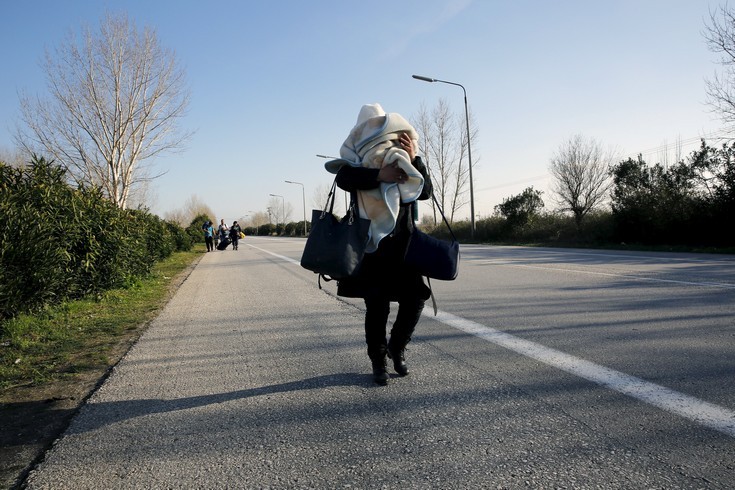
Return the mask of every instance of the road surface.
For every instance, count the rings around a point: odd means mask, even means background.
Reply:
[[[297,265],[304,240],[247,237],[239,249],[207,253],[159,317],[77,415],[68,430],[27,480],[28,488],[591,488],[735,488],[735,257],[728,256],[463,245],[460,277],[454,282],[433,282],[438,311],[435,317],[429,302],[407,353],[411,374],[405,378],[393,377],[386,388],[373,385],[363,337],[363,307],[360,301],[336,298],[334,282],[318,289],[315,275]]]

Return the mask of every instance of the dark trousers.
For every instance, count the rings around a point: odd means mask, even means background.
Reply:
[[[205,238],[206,248],[207,246],[207,251],[213,251],[214,249],[213,237],[211,236],[206,236]]]
[[[233,248],[233,250],[237,250],[238,248],[238,237],[234,236],[231,237]]]
[[[383,297],[366,297],[365,332],[368,354],[371,358],[378,358],[385,355],[387,348],[386,330],[388,318],[390,314],[390,301]],[[393,347],[402,350],[410,340],[424,307],[424,300],[413,296],[400,299],[396,319],[391,330],[391,337],[390,342]]]

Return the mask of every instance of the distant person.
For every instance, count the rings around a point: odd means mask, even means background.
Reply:
[[[233,246],[233,250],[238,250],[238,243],[242,230],[240,226],[237,221],[234,221],[229,231],[229,235]]]
[[[218,229],[219,243],[223,243],[227,242],[228,238],[228,232],[229,234],[228,228],[223,219],[222,218],[219,227],[218,225]],[[218,250],[225,250],[227,245],[221,248],[218,244]]]
[[[204,236],[207,249],[207,252],[213,251],[215,249],[214,238],[214,230],[211,221],[206,221],[203,225]]]

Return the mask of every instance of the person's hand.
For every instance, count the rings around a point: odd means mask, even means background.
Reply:
[[[411,139],[407,133],[401,133],[399,140],[399,146],[403,149],[408,153],[410,161],[413,162],[416,155],[416,151],[414,147]]]
[[[386,165],[381,168],[378,175],[378,180],[382,182],[393,183],[405,183],[408,177],[405,171],[399,167],[396,163]]]

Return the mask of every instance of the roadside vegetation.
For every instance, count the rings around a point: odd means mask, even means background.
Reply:
[[[186,211],[164,220],[142,208],[128,209],[133,201],[131,193],[154,179],[141,164],[166,151],[180,149],[190,133],[178,125],[188,105],[189,92],[173,52],[163,49],[153,31],[140,30],[125,15],[105,17],[98,32],[86,30],[80,45],[64,42],[44,66],[49,88],[49,99],[21,99],[23,128],[17,136],[23,156],[41,152],[54,160],[34,155],[31,162],[0,163],[0,390],[35,386],[110,364],[111,346],[130,341],[163,305],[171,280],[203,252],[201,226],[206,221],[215,221],[208,207],[193,197]],[[549,171],[555,181],[551,197],[530,187],[491,209],[481,210],[473,233],[469,220],[453,219],[468,203],[470,145],[480,136],[472,114],[453,115],[443,99],[432,110],[422,107],[414,120],[438,198],[461,242],[735,252],[735,142],[715,147],[703,140],[700,149],[673,164],[645,162],[641,157],[619,161],[598,142],[580,135],[571,136],[550,159]],[[703,35],[710,49],[719,56],[722,71],[705,85],[709,104],[721,115],[730,135],[735,113],[735,15],[727,5],[713,12]],[[310,222],[288,222],[292,210],[273,195],[267,213],[253,211],[245,235],[303,236]],[[420,204],[421,226],[434,235],[446,237],[448,232],[429,202]],[[144,131],[148,124],[136,124],[138,107],[159,118],[156,132]],[[139,90],[153,78],[160,82],[153,91]],[[63,54],[79,53],[75,63],[64,63]],[[118,63],[120,52],[130,53],[124,66]],[[119,73],[139,73],[141,77],[125,78]],[[124,88],[110,81],[129,80]],[[327,196],[316,196],[317,208]],[[125,89],[108,92],[110,86]],[[62,83],[82,79],[85,83]],[[547,209],[550,198],[556,205]]]
[[[558,184],[554,197],[557,206],[550,210],[546,208],[543,193],[530,187],[519,194],[507,198],[494,208],[492,215],[478,220],[473,240],[469,220],[452,220],[452,229],[460,242],[549,246],[720,252],[735,253],[735,229],[732,225],[732,218],[735,214],[735,143],[726,143],[716,148],[702,141],[700,148],[673,165],[649,164],[640,157],[617,162],[608,157],[604,159],[593,157],[600,154],[599,143],[576,136],[562,146],[554,159]],[[244,228],[247,235],[303,236],[303,221],[276,226],[269,224]],[[448,230],[428,201],[420,204],[422,229],[436,236],[448,238]]]
[[[7,401],[13,389],[38,386],[90,370],[103,371],[115,361],[109,354],[137,337],[143,325],[150,321],[165,302],[171,281],[194,261],[204,249],[201,245],[194,246],[195,238],[176,224],[164,221],[144,210],[124,210],[101,195],[98,189],[82,186],[76,188],[69,184],[62,168],[40,157],[35,157],[27,166],[11,167],[0,162],[0,342],[0,399]]]
[[[99,188],[85,184],[73,184],[63,167],[41,157],[35,157],[28,163],[15,161],[12,166],[0,160],[0,416],[7,424],[0,424],[0,488],[19,488],[26,472],[66,427],[76,409],[146,329],[204,251],[200,223],[196,233],[170,221],[163,220],[143,209],[125,209],[114,203]]]
[[[519,195],[511,197],[495,208],[496,215],[478,222],[476,238],[482,242],[539,244],[557,246],[571,246],[731,252],[735,250],[735,232],[731,224],[735,211],[735,142],[712,148],[703,141],[701,147],[686,158],[673,165],[647,164],[642,158],[625,160],[608,166],[609,184],[600,184],[607,186],[606,200],[602,204],[588,208],[582,214],[575,206],[579,201],[572,199],[562,200],[562,210],[545,212],[541,193],[529,188]],[[468,236],[469,227],[459,225],[459,236]],[[581,180],[571,187],[585,190],[585,183]],[[581,172],[570,171],[570,180]],[[591,188],[582,195],[594,193]]]
[[[0,349],[0,402],[12,402],[19,390],[30,389],[59,381],[67,381],[77,375],[89,372],[103,374],[143,332],[146,325],[160,312],[167,301],[174,279],[202,255],[203,247],[198,246],[189,251],[174,253],[154,266],[150,273],[123,288],[112,289],[91,297],[64,302],[34,314],[22,314],[3,322]]]

